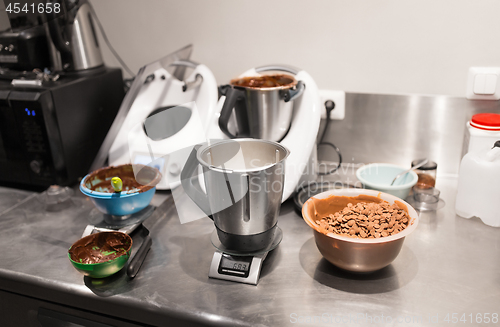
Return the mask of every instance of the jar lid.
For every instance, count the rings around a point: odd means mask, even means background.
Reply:
[[[485,130],[489,130],[500,131],[500,114],[492,113],[480,113],[482,114],[477,114],[472,116],[470,123],[470,125],[476,128]]]
[[[426,164],[418,168],[418,170],[436,170],[437,168],[437,163],[436,163],[432,161],[428,161]],[[411,167],[413,167],[417,164],[423,160],[424,159],[418,159],[411,162]]]

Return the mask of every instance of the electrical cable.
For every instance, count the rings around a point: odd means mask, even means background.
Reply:
[[[133,77],[136,75],[131,71],[131,70],[125,63],[118,54],[112,46],[109,40],[108,39],[103,27],[90,1],[88,1],[92,14],[92,15],[95,19],[98,25],[104,40],[107,45],[112,53],[122,66],[127,72],[129,74]]]
[[[331,111],[335,108],[335,104],[333,101],[329,100],[325,102],[326,116],[326,123],[318,144],[318,147],[322,145],[327,145],[333,148],[336,152],[339,158],[339,161],[336,167],[331,170],[327,172],[318,172],[318,175],[322,175],[321,176],[333,174],[335,172],[340,168],[342,161],[342,157],[340,149],[336,146],[333,143],[324,141],[331,119],[330,116]]]

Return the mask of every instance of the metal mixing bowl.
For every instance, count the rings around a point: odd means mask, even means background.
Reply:
[[[383,268],[389,265],[398,255],[402,247],[405,237],[411,233],[416,229],[418,222],[418,214],[409,204],[397,197],[389,194],[373,190],[359,189],[338,189],[327,191],[314,196],[305,203],[302,209],[302,214],[304,221],[313,229],[317,247],[325,259],[336,266],[342,269],[353,272],[364,273],[372,272]],[[325,199],[331,196],[343,196],[354,197],[359,195],[367,195],[381,198],[391,204],[398,201],[405,205],[410,218],[410,225],[400,232],[391,236],[372,239],[365,239],[343,236],[332,233],[324,234],[314,220],[314,205],[312,199]]]
[[[92,234],[76,241],[68,251],[68,257],[73,266],[80,272],[86,276],[94,278],[103,278],[114,274],[119,271],[124,267],[130,256],[133,242],[131,237],[125,233],[117,232],[102,232],[100,233]],[[102,242],[106,242],[112,234],[119,234],[123,240],[124,254],[112,260],[99,263],[83,263],[76,261],[71,258],[70,252],[73,247],[78,244],[87,244],[84,246],[93,246],[88,242],[100,237]]]

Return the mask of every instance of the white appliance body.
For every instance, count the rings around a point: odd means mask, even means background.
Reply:
[[[189,77],[185,79],[187,83],[196,80],[200,74],[203,79],[200,85],[193,88],[182,91],[186,83],[175,78],[164,68],[157,69],[154,73],[154,79],[145,83],[135,99],[119,132],[109,151],[109,165],[117,165],[131,163],[139,163],[157,167],[161,172],[163,177],[156,189],[164,190],[174,188],[180,184],[180,173],[193,145],[206,142],[206,133],[209,127],[209,118],[215,115],[218,98],[217,83],[213,74],[205,65],[197,64]],[[154,140],[147,136],[144,125],[146,119],[153,119],[162,113],[156,114],[148,118],[152,112],[158,109],[171,106],[181,106],[191,111],[189,118],[182,126],[178,126],[178,131],[171,136],[158,140]]]

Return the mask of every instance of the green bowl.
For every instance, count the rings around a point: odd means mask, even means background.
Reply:
[[[75,242],[68,250],[68,257],[73,266],[84,275],[94,278],[104,278],[114,274],[119,271],[124,267],[130,256],[133,241],[129,235],[119,232],[102,232],[89,235]],[[107,261],[95,263],[84,263],[90,260],[87,254],[90,252],[99,252],[104,256],[109,255],[111,259]],[[114,251],[101,250],[110,246],[111,243],[118,250]],[[72,249],[74,250],[72,259]]]

